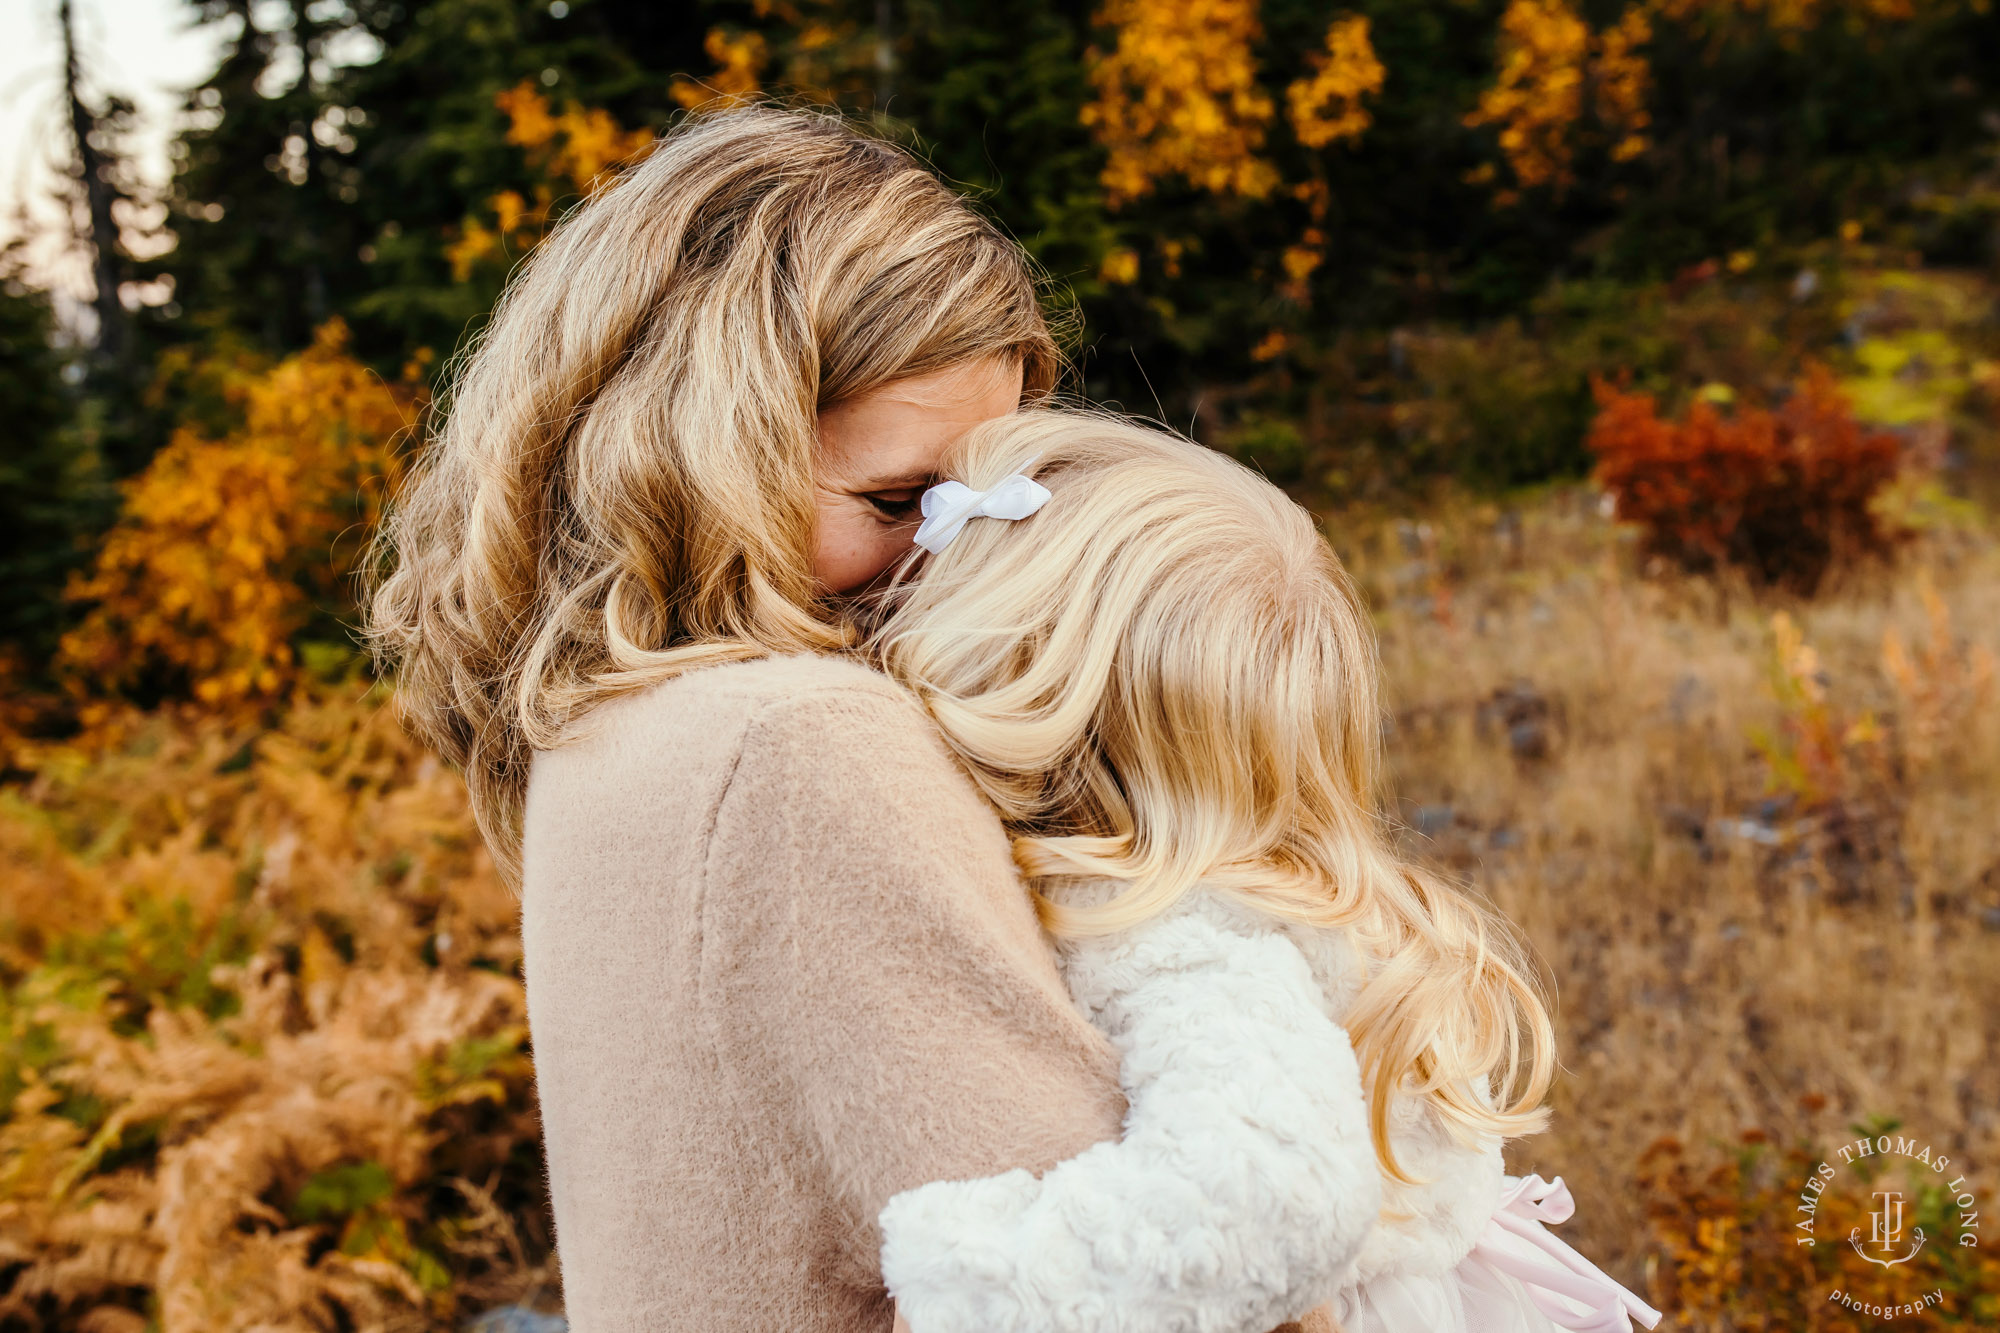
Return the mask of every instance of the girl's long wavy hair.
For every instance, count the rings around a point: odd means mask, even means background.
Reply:
[[[378,534],[366,571],[364,635],[381,669],[396,673],[399,701],[414,732],[464,771],[478,824],[506,880],[519,884],[521,811],[532,750],[558,746],[596,702],[700,666],[775,652],[835,648],[847,639],[811,577],[817,412],[889,383],[996,356],[1020,360],[1028,402],[1052,390],[1061,365],[1025,254],[908,154],[821,112],[757,106],[691,117],[662,137],[645,161],[571,213],[522,265],[479,342],[452,375],[440,422]]]
[[[1392,1095],[1426,1097],[1460,1142],[1540,1131],[1554,1063],[1550,1015],[1526,947],[1509,921],[1479,899],[1402,859],[1393,848],[1378,792],[1381,724],[1375,644],[1367,616],[1339,561],[1303,509],[1244,467],[1188,441],[1099,413],[1029,411],[974,428],[947,458],[946,475],[982,489],[1024,466],[1053,493],[1040,512],[1022,521],[975,519],[912,580],[906,567],[882,598],[865,651],[917,695],[1008,826],[1043,922],[1058,937],[1107,933],[1145,921],[1199,888],[1220,891],[1290,923],[1351,931],[1370,970],[1345,1020],[1370,1090],[1371,1133],[1384,1171],[1408,1183],[1389,1146]],[[1129,885],[1099,908],[1064,907],[1041,890],[1067,879],[1109,879]]]

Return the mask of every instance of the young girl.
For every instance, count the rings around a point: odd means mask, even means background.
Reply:
[[[1124,1133],[1046,1171],[930,1183],[895,1196],[881,1212],[883,1276],[911,1333],[1039,1331],[1259,1333],[1312,1311],[1350,1333],[1611,1333],[1660,1316],[1540,1227],[1571,1212],[1562,1182],[1503,1175],[1501,1140],[1544,1128],[1553,1033],[1513,929],[1486,905],[1397,858],[1376,803],[1380,727],[1372,634],[1346,575],[1304,511],[1248,470],[1189,442],[1101,415],[1030,411],[970,433],[923,502],[921,578],[898,580],[876,606],[870,656],[923,701],[949,745],[1006,822],[1075,1000],[1119,1050],[1129,1109]]]

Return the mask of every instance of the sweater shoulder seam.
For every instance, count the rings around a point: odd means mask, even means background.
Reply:
[[[890,679],[851,659],[825,655],[795,655],[791,657],[766,657],[708,667],[658,684],[651,689],[670,691],[678,685],[716,699],[727,699],[739,706],[743,717],[752,718],[769,707],[843,694],[889,699],[900,691]]]
[[[761,698],[741,715],[733,752],[702,822],[700,834],[700,869],[693,908],[695,939],[695,1000],[705,1043],[728,1087],[730,1100],[739,1105],[746,1099],[723,1041],[722,1015],[710,977],[711,958],[709,920],[710,892],[718,848],[717,837],[723,811],[735,789],[745,758],[761,725],[775,714],[798,711],[804,705],[856,700],[895,705],[897,697],[862,680],[814,682],[808,690],[788,695]]]
[[[693,904],[695,977],[694,982],[695,1005],[708,1053],[729,1090],[730,1102],[741,1104],[742,1092],[723,1047],[721,1025],[713,1001],[713,992],[709,979],[710,956],[708,918],[709,891],[715,852],[715,836],[723,808],[733,790],[755,720],[767,705],[761,705],[742,717],[728,765],[704,816],[700,834],[701,857]]]

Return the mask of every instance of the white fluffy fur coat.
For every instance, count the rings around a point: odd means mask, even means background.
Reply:
[[[1497,1136],[1472,1153],[1452,1141],[1422,1102],[1404,1096],[1393,1103],[1391,1142],[1406,1171],[1428,1182],[1408,1187],[1383,1177],[1374,1159],[1359,1069],[1342,1021],[1362,979],[1356,956],[1342,936],[1284,925],[1199,890],[1166,914],[1119,935],[1059,942],[1060,967],[1076,1002],[1119,1050],[1129,1108],[1122,1140],[1101,1143],[1036,1177],[1023,1169],[977,1180],[933,1182],[894,1196],[881,1211],[883,1277],[913,1333],[1262,1333],[1380,1275],[1445,1273],[1465,1257],[1498,1201],[1504,1170]],[[1064,900],[1078,905],[1106,901],[1117,885],[1070,888]]]

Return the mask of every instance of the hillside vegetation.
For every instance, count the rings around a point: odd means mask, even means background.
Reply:
[[[1074,361],[1072,395],[1153,415],[1259,469],[1317,513],[1370,600],[1382,640],[1396,809],[1414,849],[1492,896],[1529,931],[1560,1000],[1555,1128],[1510,1148],[1515,1168],[1565,1176],[1581,1208],[1561,1232],[1693,1330],[1858,1330],[1878,1322],[1846,1306],[1939,1294],[1897,1323],[1928,1329],[2000,1327],[2000,1270],[1976,1241],[1979,1192],[2000,1179],[2000,740],[1995,678],[2000,636],[2000,17],[1989,0],[1162,0],[692,0],[208,0],[188,8],[223,53],[174,126],[169,183],[139,181],[130,105],[72,77],[72,217],[96,290],[79,316],[1,252],[0,260],[0,1333],[448,1330],[497,1307],[559,1310],[514,911],[471,823],[461,777],[411,743],[355,647],[355,576],[459,362],[522,257],[689,112],[724,114],[746,96],[833,109],[919,155],[1032,254]],[[1863,1182],[1903,1189],[1926,1248],[1892,1271],[1840,1239],[1869,1224],[1865,1197],[1827,1192],[1803,1245],[1801,1194],[1838,1144],[1889,1134],[1938,1146],[1967,1188],[1871,1160]]]

